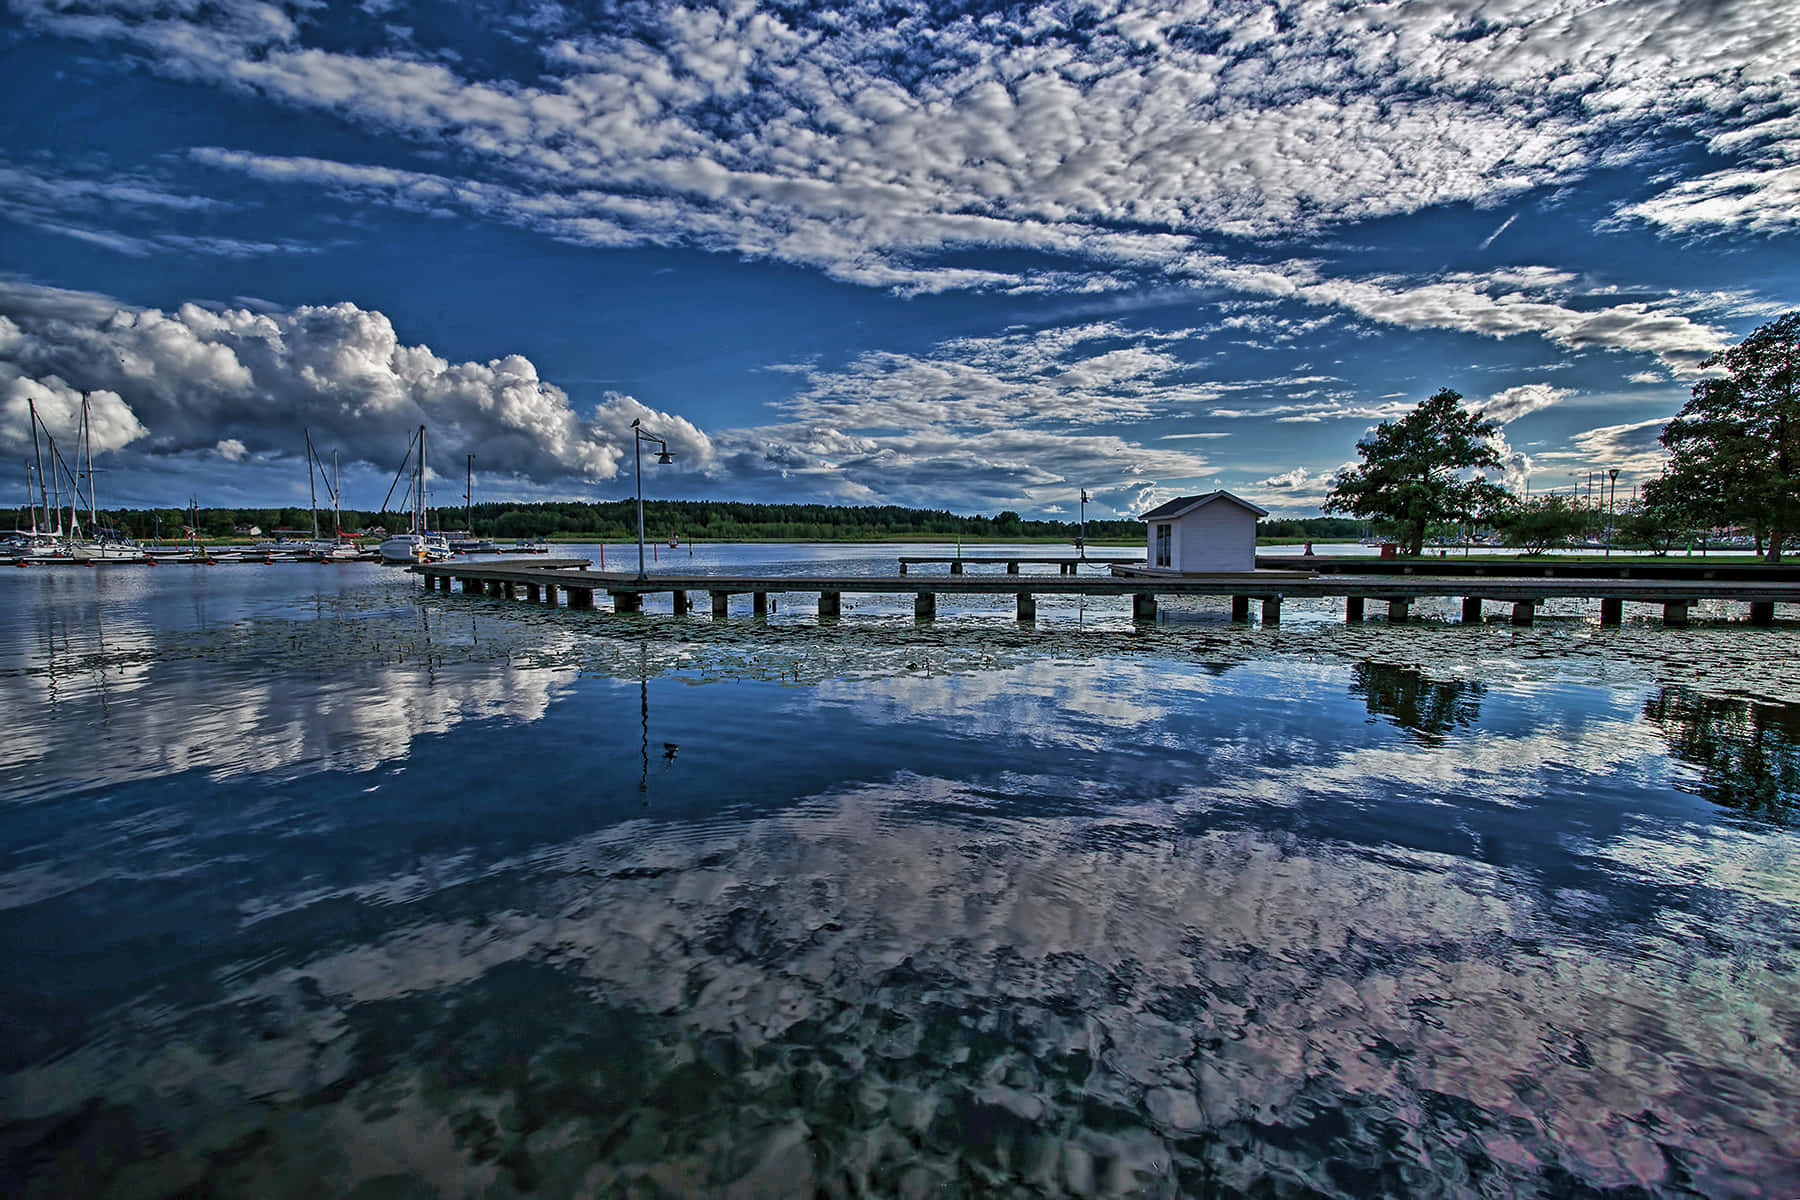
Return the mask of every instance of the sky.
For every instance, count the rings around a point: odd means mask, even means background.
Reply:
[[[424,424],[435,505],[460,506],[471,469],[476,500],[618,499],[634,492],[634,419],[666,441],[675,462],[642,467],[649,497],[875,504],[1058,517],[1133,516],[1168,498],[1225,488],[1282,515],[1312,515],[1368,430],[1447,386],[1500,422],[1506,484],[1521,492],[1567,491],[1616,466],[1621,490],[1658,471],[1660,426],[1684,404],[1706,358],[1800,303],[1800,10],[1788,0],[1325,0],[980,4],[284,3],[261,0],[4,0],[0,48],[0,481],[0,504],[25,502],[33,404],[67,456],[86,392],[99,507],[306,504],[306,440],[341,467],[344,505],[373,509]]]

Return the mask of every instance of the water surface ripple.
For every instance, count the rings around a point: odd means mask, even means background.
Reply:
[[[801,604],[763,620],[591,615],[424,592],[404,574],[366,566],[18,572],[5,578],[0,683],[10,721],[0,754],[0,1177],[6,1196],[1771,1195],[1800,1194],[1800,851],[1791,816],[1800,781],[1800,630],[1707,622],[1678,634],[1645,622],[1604,632],[1576,611],[1529,628],[1345,626],[1322,608],[1270,629],[1232,626],[1206,606],[1142,628],[1117,606],[1058,600],[1034,629],[977,606],[916,626],[904,596],[819,624]],[[883,570],[893,550],[705,548],[717,566]]]

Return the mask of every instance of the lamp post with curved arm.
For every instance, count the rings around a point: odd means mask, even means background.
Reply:
[[[659,447],[657,463],[663,465],[671,464],[673,459],[664,440],[641,429],[640,420],[634,420],[631,427],[634,435],[634,448],[637,502],[638,547],[638,566],[637,577],[640,581],[646,577],[645,562],[645,534],[641,466],[641,447],[644,440],[655,442]]]

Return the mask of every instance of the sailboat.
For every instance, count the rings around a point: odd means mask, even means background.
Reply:
[[[425,449],[426,427],[422,424],[409,441],[408,452],[383,503],[383,512],[401,473],[410,466],[413,471],[408,493],[412,509],[410,530],[386,538],[378,548],[381,561],[389,563],[414,563],[448,558],[451,552],[448,540],[441,535],[427,533],[425,489]]]
[[[78,507],[80,497],[80,476],[71,474],[70,531],[66,546],[69,561],[83,563],[122,562],[145,562],[148,557],[136,541],[116,530],[99,524],[95,499],[93,456],[92,450],[89,394],[83,391],[75,464],[80,468],[84,458],[87,489],[88,530],[84,536],[79,528]],[[62,465],[51,441],[53,460]],[[32,409],[35,418],[35,404]]]

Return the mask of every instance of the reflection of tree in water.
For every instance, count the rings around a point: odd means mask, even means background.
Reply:
[[[1433,740],[1455,728],[1472,726],[1479,717],[1480,699],[1486,693],[1485,685],[1472,681],[1431,679],[1415,668],[1372,662],[1355,663],[1349,693],[1363,700],[1370,713],[1389,717],[1400,727]]]
[[[1800,706],[1704,695],[1681,686],[1664,686],[1646,702],[1644,712],[1666,738],[1675,754],[1700,769],[1699,794],[1718,804],[1763,818],[1787,824],[1794,799],[1800,792]]]

